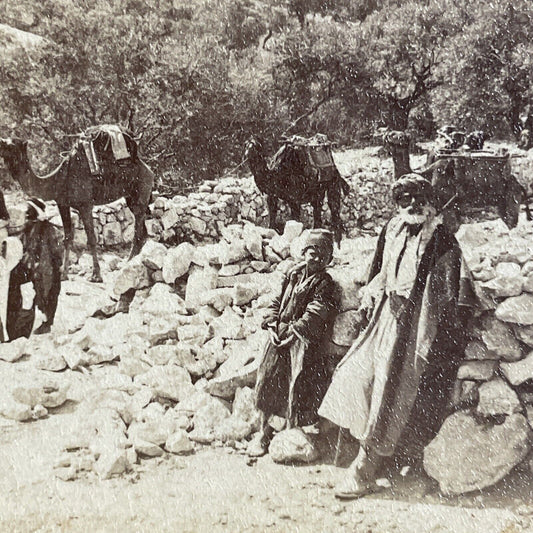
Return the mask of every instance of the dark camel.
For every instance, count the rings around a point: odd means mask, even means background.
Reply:
[[[297,150],[289,145],[285,146],[285,151],[277,161],[278,164],[271,168],[268,163],[262,142],[257,137],[252,137],[245,145],[245,158],[248,163],[258,189],[267,196],[267,202],[269,213],[269,226],[279,231],[283,228],[279,226],[277,219],[278,202],[280,199],[287,203],[294,219],[300,220],[302,204],[311,203],[313,210],[313,227],[318,228],[322,226],[322,205],[326,192],[331,215],[331,223],[337,244],[340,243],[343,226],[340,216],[341,198],[342,193],[349,194],[349,185],[341,176],[335,165],[317,170],[310,165],[303,150]]]
[[[124,197],[135,218],[135,231],[130,258],[139,253],[146,236],[146,231],[144,223],[154,182],[154,174],[142,160],[137,157],[135,141],[126,136],[126,142],[133,157],[128,163],[117,164],[110,150],[106,149],[108,141],[102,134],[94,141],[96,153],[101,154],[101,174],[97,176],[92,175],[82,146],[78,142],[53,173],[43,177],[37,176],[31,168],[27,153],[27,142],[17,138],[7,139],[0,139],[0,155],[4,160],[10,173],[28,195],[38,197],[44,200],[55,200],[58,206],[63,225],[65,237],[65,253],[63,265],[63,277],[67,275],[70,248],[73,240],[73,231],[70,208],[76,209],[79,213],[87,235],[87,242],[93,258],[93,270],[91,281],[100,283],[102,279],[97,254],[92,212],[94,206],[108,203]]]

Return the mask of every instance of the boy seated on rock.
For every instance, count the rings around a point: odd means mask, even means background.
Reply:
[[[274,300],[264,321],[262,327],[270,332],[270,338],[265,348],[264,356],[258,371],[256,390],[256,405],[262,414],[261,431],[250,444],[248,452],[252,456],[260,456],[266,453],[274,431],[268,422],[272,414],[285,418],[289,427],[312,425],[318,421],[317,411],[328,385],[327,354],[322,348],[324,341],[331,332],[332,323],[336,312],[338,296],[336,284],[326,270],[333,256],[333,234],[325,230],[311,230],[302,249],[304,261],[289,271],[285,277],[280,295]]]

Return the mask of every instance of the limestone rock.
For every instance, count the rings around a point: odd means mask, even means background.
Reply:
[[[331,341],[335,344],[341,346],[351,346],[359,333],[361,320],[361,316],[359,312],[355,310],[350,310],[338,314],[334,321]]]
[[[233,276],[237,275],[241,272],[241,268],[239,264],[227,264],[223,266],[222,266],[218,272],[219,277]]]
[[[42,351],[36,355],[33,360],[35,367],[40,369],[55,372],[59,372],[63,370],[67,367],[67,363],[61,354],[56,352],[54,347],[54,351],[50,352],[46,352]]]
[[[356,283],[357,275],[356,269],[349,267],[336,267],[328,269],[328,272],[332,277],[338,288],[339,296],[339,312],[358,309],[360,304],[360,299],[358,296],[358,291],[361,287],[361,283]]]
[[[273,237],[270,241],[269,246],[276,256],[281,259],[285,259],[289,257],[290,253],[290,242],[283,236],[277,236]],[[267,260],[272,263],[269,256],[267,253]]]
[[[49,408],[54,408],[66,403],[68,387],[50,379],[32,385],[24,386],[17,386],[12,389],[12,397],[18,402],[33,407],[39,404]]]
[[[188,454],[194,450],[194,443],[190,440],[188,435],[183,429],[179,429],[168,438],[165,444],[165,448],[168,452],[176,454]]]
[[[505,298],[519,295],[523,292],[524,278],[520,275],[516,275],[514,276],[498,276],[486,282],[484,282],[480,285],[488,292],[488,294],[495,298]]]
[[[457,412],[446,419],[439,433],[424,451],[424,468],[429,475],[438,481],[441,491],[445,494],[460,494],[485,488],[500,480],[525,458],[529,451],[530,429],[524,415],[514,414],[507,417],[501,425],[479,424],[467,412]]]
[[[212,336],[210,327],[204,324],[202,325],[191,324],[189,325],[178,326],[177,331],[178,339],[183,342],[198,346],[201,346]]]
[[[3,417],[21,422],[30,420],[33,418],[33,414],[31,406],[26,405],[22,403],[16,401],[12,398],[2,396],[0,399],[0,413]]]
[[[235,397],[232,406],[232,416],[236,417],[246,422],[250,423],[254,430],[258,430],[261,416],[261,414],[255,406],[255,391],[248,387],[243,387],[235,391]]]
[[[153,443],[147,442],[139,440],[134,443],[134,448],[137,453],[142,456],[151,457],[159,457],[164,454],[164,450],[159,446]]]
[[[306,434],[299,428],[293,428],[282,431],[274,436],[269,447],[269,453],[273,461],[277,463],[282,463],[301,462],[308,463],[314,461],[318,456],[318,452]]]
[[[514,325],[513,328],[514,332],[518,339],[528,346],[533,348],[533,326],[522,326]]]
[[[26,347],[29,341],[25,337],[21,337],[10,342],[0,343],[0,359],[9,362],[14,362],[20,359],[26,352]]]
[[[227,265],[231,264],[236,263],[245,259],[249,256],[249,252],[246,248],[244,240],[235,240],[228,243],[224,242],[219,243],[217,252],[219,264],[223,265]]]
[[[217,288],[209,290],[204,291],[199,297],[198,302],[201,305],[210,305],[218,311],[223,312],[225,308],[231,306],[233,303],[233,289],[226,287],[222,288]]]
[[[128,436],[131,442],[135,443],[138,441],[148,442],[160,446],[164,445],[170,435],[174,433],[176,428],[174,423],[171,419],[162,417],[155,419],[142,422],[135,421],[131,423],[128,429]]]
[[[156,283],[150,290],[149,294],[140,307],[141,312],[150,314],[154,316],[166,316],[170,314],[174,314],[183,315],[188,314],[184,300],[178,295],[172,292],[170,287],[168,285],[161,283]]]
[[[459,368],[457,378],[461,380],[471,380],[486,381],[491,379],[495,375],[498,365],[498,361],[487,360],[483,361],[468,361],[462,364]]]
[[[157,242],[153,240],[147,240],[140,252],[140,258],[144,265],[151,269],[156,270],[161,270],[163,266],[164,259],[167,253],[167,247],[161,243]]]
[[[190,270],[186,288],[185,300],[187,308],[193,311],[197,310],[201,304],[201,294],[206,291],[216,288],[218,275],[216,269],[208,266],[204,267],[193,265]]]
[[[243,306],[249,304],[250,302],[258,297],[260,289],[257,285],[251,285],[253,284],[245,285],[237,284],[233,289],[232,298],[234,305],[239,306]]]
[[[286,222],[284,229],[283,236],[290,244],[295,238],[300,236],[303,230],[303,223],[298,221],[292,220]]]
[[[521,384],[530,379],[533,379],[533,350],[523,360],[507,363],[503,362],[499,365],[503,374],[512,385],[516,386]]]
[[[498,359],[497,355],[489,350],[484,343],[478,340],[473,340],[468,343],[465,349],[465,359],[470,360],[494,360]]]
[[[477,412],[484,416],[510,415],[521,411],[521,405],[517,395],[501,378],[497,378],[481,384],[479,388],[479,400],[477,408]]]
[[[179,278],[185,275],[189,270],[195,249],[194,246],[189,243],[184,242],[179,244],[177,247],[169,249],[164,259],[162,269],[164,283],[172,284]]]
[[[533,294],[525,293],[518,296],[508,298],[498,305],[495,312],[495,316],[500,320],[516,324],[525,325],[533,325]]]
[[[214,335],[225,339],[244,339],[246,335],[246,329],[242,318],[231,308],[226,308],[220,317],[214,319],[211,323],[214,333]]]
[[[175,401],[179,401],[194,391],[189,373],[182,367],[171,365],[166,366],[158,366],[151,368],[148,372],[139,375],[134,378],[135,383],[149,387],[154,391],[157,396]]]
[[[150,276],[147,268],[143,263],[140,257],[136,256],[125,264],[118,272],[114,280],[113,292],[118,296],[123,294],[130,289],[140,289],[150,286]]]
[[[94,465],[94,469],[101,479],[108,479],[115,475],[119,475],[129,470],[131,466],[127,457],[125,449],[120,449],[112,448],[106,453],[101,454]]]
[[[215,429],[221,422],[230,416],[230,410],[219,400],[212,398],[212,401],[198,410],[194,416],[193,419],[194,430],[189,434],[191,440],[205,444],[209,444],[215,440]]]
[[[245,244],[246,248],[252,257],[257,261],[263,261],[263,257],[262,240],[263,239],[261,231],[255,226],[247,223],[244,227],[242,236]]]
[[[516,339],[511,328],[508,324],[504,323],[493,317],[487,317],[483,322],[483,328],[481,334],[482,339],[487,348],[498,356],[505,358],[507,360],[515,361],[522,357],[522,353],[520,345]]]

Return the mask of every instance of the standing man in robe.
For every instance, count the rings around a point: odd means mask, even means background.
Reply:
[[[330,333],[337,306],[337,286],[326,269],[333,256],[333,234],[326,230],[315,229],[310,231],[303,248],[304,261],[289,271],[283,283],[281,293],[273,302],[263,323],[263,328],[269,330],[270,336],[258,374],[256,389],[256,405],[262,414],[261,431],[248,450],[250,456],[259,456],[266,453],[274,432],[269,423],[270,416],[275,415],[286,419],[289,427],[302,427],[318,422],[317,410],[329,383],[327,354],[322,345]]]
[[[376,489],[375,480],[387,457],[402,455],[413,458],[436,433],[443,421],[457,370],[466,342],[463,334],[470,294],[462,274],[462,256],[457,241],[441,222],[431,204],[432,188],[429,182],[417,174],[407,174],[393,184],[392,195],[399,209],[398,215],[391,219],[381,233],[362,304],[370,321],[338,366],[318,413],[342,428],[347,428],[360,444],[358,456],[349,468],[346,478],[337,488],[336,496],[345,499],[358,498]]]

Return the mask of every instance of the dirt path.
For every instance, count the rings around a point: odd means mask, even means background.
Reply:
[[[393,483],[393,488],[356,502],[342,503],[334,499],[331,487],[342,471],[330,465],[320,465],[296,467],[275,465],[267,456],[253,466],[247,466],[246,458],[228,449],[204,448],[189,457],[167,457],[145,460],[126,476],[105,481],[98,480],[95,475],[69,482],[57,479],[52,470],[58,446],[68,430],[72,414],[65,413],[31,424],[7,424],[2,429],[0,452],[3,458],[0,468],[0,489],[3,495],[0,516],[0,531],[152,531],[208,532],[267,531],[285,532],[330,531],[349,531],[380,533],[404,532],[511,533],[533,531],[528,512],[533,512],[522,497],[517,499],[505,494],[506,506],[502,507],[497,495],[489,493],[463,499],[461,503],[441,498],[436,493],[423,495],[426,488],[416,477]]]

